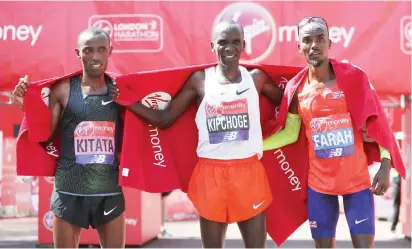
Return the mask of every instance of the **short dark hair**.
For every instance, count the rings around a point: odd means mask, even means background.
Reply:
[[[218,23],[213,27],[212,38],[214,41],[215,37],[215,30],[218,26],[222,25],[226,25],[230,26],[232,25],[240,28],[241,33],[244,34],[244,30],[242,26],[243,25],[241,25],[235,21],[233,20],[224,20]]]
[[[90,27],[92,28],[88,28],[80,32],[80,33],[77,39],[77,45],[79,45],[80,38],[85,34],[92,34],[93,36],[104,35],[106,36],[109,41],[110,44],[111,40],[111,39],[108,33],[102,29],[100,28],[94,27]]]

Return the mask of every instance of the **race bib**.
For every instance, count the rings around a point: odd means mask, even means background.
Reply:
[[[241,99],[236,101],[226,102],[221,102],[217,105],[215,105],[208,103],[205,104],[206,112],[206,123],[209,134],[209,144],[217,144],[225,142],[235,141],[242,140],[249,140],[249,123],[248,104],[246,99]]]
[[[74,134],[74,147],[75,151],[76,163],[81,164],[113,164],[114,160],[115,148],[115,123],[108,121],[87,121],[79,123],[76,128]]]
[[[354,137],[352,125],[351,118],[349,114],[341,114],[339,115],[332,115],[327,117],[317,118],[313,118],[310,123],[312,134],[312,141],[314,146],[316,157],[321,158],[327,158],[344,157],[350,155],[354,153]]]

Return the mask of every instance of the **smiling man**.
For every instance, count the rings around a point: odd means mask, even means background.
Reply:
[[[198,109],[195,120],[198,130],[198,139],[197,153],[199,160],[193,172],[188,189],[188,195],[199,213],[202,242],[204,247],[218,248],[223,247],[227,224],[237,222],[241,231],[246,247],[265,247],[266,237],[265,211],[272,201],[271,191],[264,168],[261,162],[263,141],[260,121],[259,94],[261,93],[277,106],[280,102],[284,91],[277,87],[269,76],[261,70],[255,69],[250,71],[239,65],[240,57],[245,48],[244,33],[242,27],[234,21],[223,21],[215,26],[212,34],[211,49],[217,59],[217,65],[193,73],[165,110],[157,110],[144,106],[140,101],[126,107],[149,123],[160,128],[169,128],[197,99]]]

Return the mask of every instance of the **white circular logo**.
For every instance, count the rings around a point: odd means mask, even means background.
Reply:
[[[92,122],[86,121],[85,122],[81,122],[76,128],[76,133],[80,136],[85,137],[92,136],[94,133],[94,126]]]
[[[171,101],[171,97],[168,93],[158,91],[160,92],[156,92],[149,94],[142,99],[142,103],[146,106],[154,109],[163,110],[167,107],[168,103]]]
[[[111,23],[109,21],[105,20],[98,20],[91,26],[94,27],[99,28],[104,30],[109,35],[111,39],[113,35],[113,27]]]
[[[49,102],[50,88],[46,87],[45,87],[41,89],[41,97],[44,102],[47,106],[49,106]]]
[[[241,63],[250,64],[258,63],[266,59],[272,52],[275,46],[277,37],[276,36],[276,24],[270,13],[263,7],[258,4],[250,2],[239,2],[230,5],[223,9],[217,16],[214,21],[213,26],[224,20],[233,20],[240,24],[244,28],[245,50],[240,61]]]
[[[410,45],[412,42],[412,21],[411,21],[407,23],[406,23],[404,27],[404,31],[403,31],[405,35],[405,37],[409,43]]]
[[[54,184],[55,180],[55,177],[44,177],[47,182],[51,184]]]
[[[316,118],[311,120],[310,125],[312,129],[313,132],[317,133],[321,132],[325,132],[326,131],[328,126],[327,122],[327,118]]]
[[[288,80],[284,77],[280,77],[278,86],[283,90],[285,89],[288,82]]]
[[[43,217],[43,223],[46,229],[50,231],[52,231],[53,225],[53,215],[52,211],[49,211],[45,213]]]

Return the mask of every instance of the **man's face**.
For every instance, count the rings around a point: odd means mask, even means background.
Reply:
[[[216,55],[220,63],[226,66],[231,66],[238,65],[240,60],[241,53],[242,53],[245,47],[244,36],[241,28],[235,25],[228,25],[220,27],[214,30],[213,41],[211,42],[211,46],[212,50]]]
[[[313,66],[316,67],[320,66],[328,57],[328,51],[331,45],[331,42],[328,37],[328,33],[326,27],[323,26],[317,23],[308,23],[299,29],[299,45],[298,43],[299,52],[303,54],[308,63]]]
[[[104,35],[95,35],[85,33],[87,34],[83,34],[78,43],[78,48],[76,51],[78,57],[82,62],[84,70],[89,77],[98,77],[102,76],[105,72],[107,68],[108,63],[108,59],[111,54],[112,50],[112,46],[110,46],[110,42],[108,38]]]

